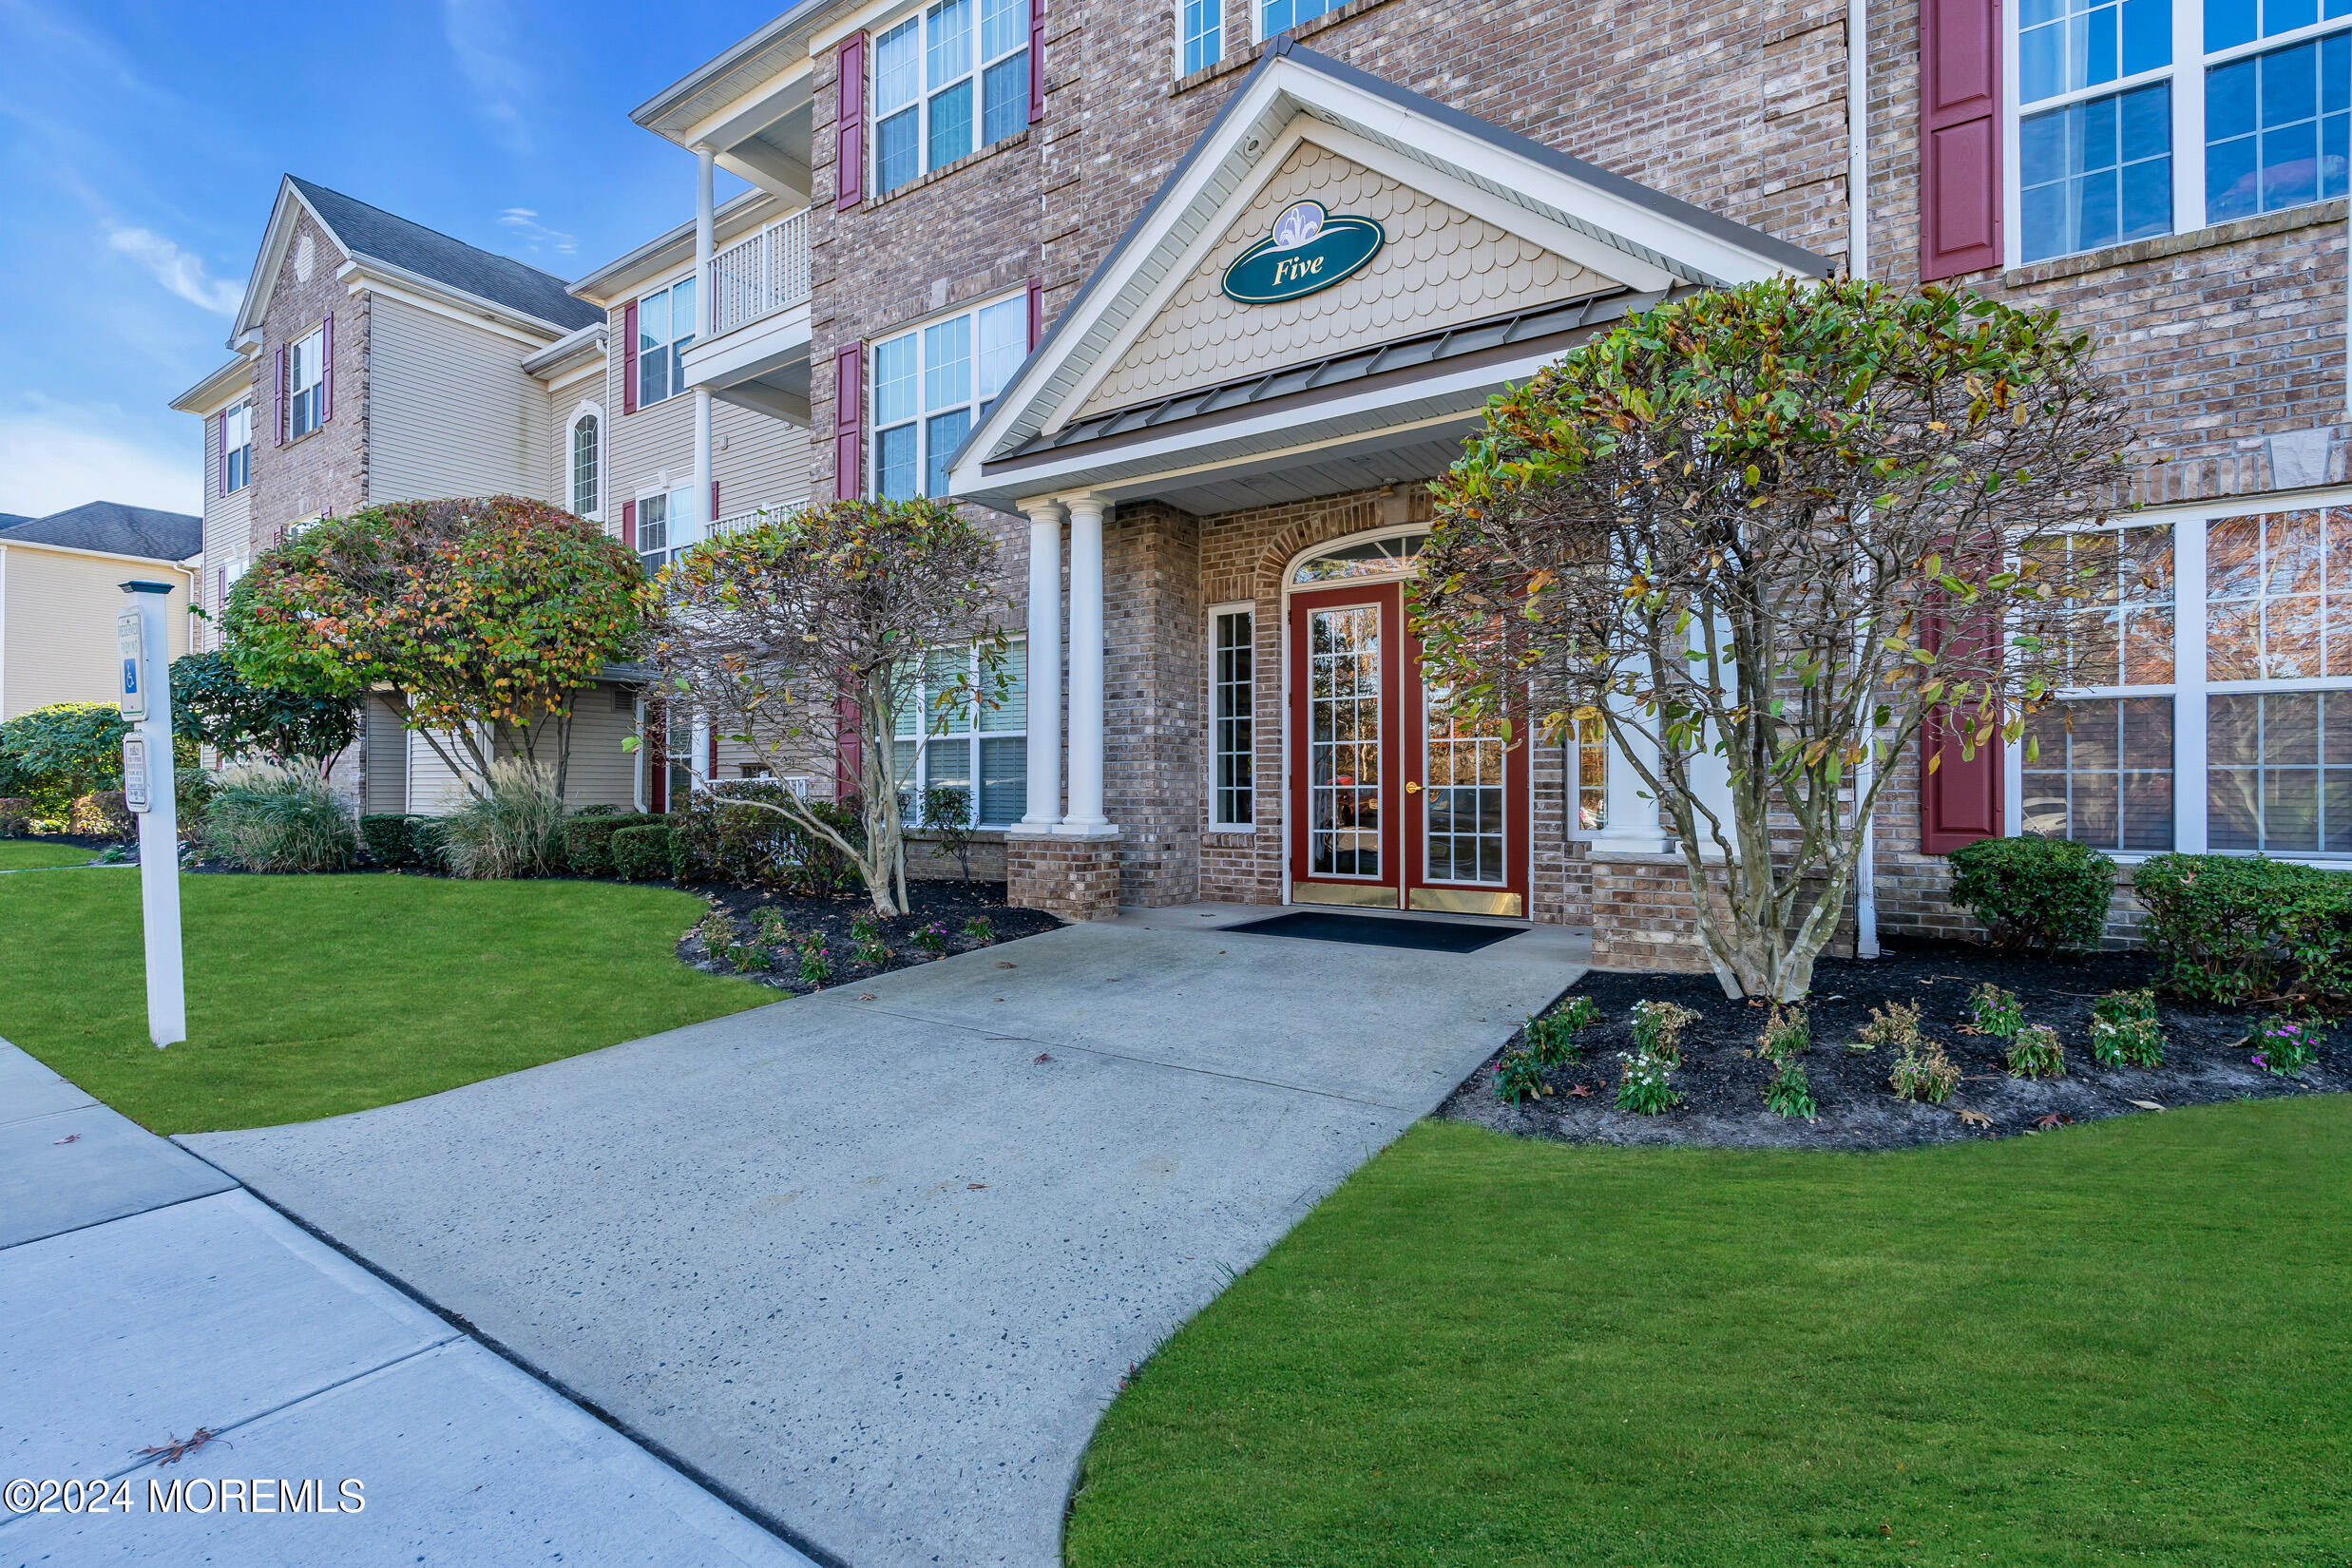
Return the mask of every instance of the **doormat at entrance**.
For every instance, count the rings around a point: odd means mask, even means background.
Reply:
[[[1225,927],[1222,933],[1244,933],[1412,949],[1460,953],[1471,952],[1520,933],[1520,927],[1407,919],[1373,918],[1319,911],[1296,911]]]

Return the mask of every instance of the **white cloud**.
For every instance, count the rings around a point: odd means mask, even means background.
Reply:
[[[524,122],[524,104],[530,97],[531,82],[505,0],[443,0],[443,32],[458,66],[476,97],[476,107],[509,153],[520,158],[530,153],[529,136]]]
[[[182,250],[176,243],[144,228],[111,228],[107,241],[114,251],[130,257],[143,264],[161,285],[176,296],[218,315],[233,315],[242,296],[242,286],[232,280],[211,278],[201,258]]]
[[[560,256],[572,256],[578,251],[575,235],[547,228],[538,221],[539,214],[531,209],[516,207],[506,209],[497,220],[500,225],[512,231],[534,255],[545,249]]]
[[[202,507],[202,465],[194,420],[189,421],[184,442],[154,448],[114,432],[124,423],[121,410],[105,407],[68,408],[55,405],[32,411],[0,411],[0,511],[38,517],[98,499],[193,513]]]

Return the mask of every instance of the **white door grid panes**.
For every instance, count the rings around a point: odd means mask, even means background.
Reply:
[[[1311,875],[1376,879],[1381,875],[1381,612],[1375,605],[1311,611],[1309,629],[1310,869]]]

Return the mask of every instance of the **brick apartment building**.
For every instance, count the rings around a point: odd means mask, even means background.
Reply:
[[[632,114],[698,162],[697,219],[575,286],[603,316],[604,520],[652,559],[755,508],[838,495],[954,495],[986,510],[1025,641],[1023,700],[973,733],[901,743],[910,776],[972,784],[982,827],[1002,832],[1015,895],[1075,915],[1197,898],[1471,912],[1595,926],[1597,957],[1641,967],[1695,966],[1673,858],[1629,780],[1597,747],[1513,748],[1452,722],[1420,687],[1397,598],[1430,516],[1425,492],[1490,393],[1647,302],[1719,283],[1784,274],[1958,282],[2024,305],[2056,305],[2096,338],[2136,411],[2129,552],[2164,569],[2117,576],[2114,679],[2080,690],[2030,774],[2014,754],[1903,767],[1884,798],[1871,892],[1881,928],[1949,930],[1941,855],[1986,833],[2064,832],[2130,858],[2162,849],[2352,853],[2352,657],[2333,635],[2352,567],[2346,466],[2346,187],[2352,183],[2352,15],[2322,18],[2312,0],[1998,7],[1993,0],[1561,7],[1393,0],[1193,0],[1158,9],[1065,0],[811,0],[730,47]],[[721,167],[754,187],[722,206],[710,194]],[[698,735],[692,771],[724,770]]]

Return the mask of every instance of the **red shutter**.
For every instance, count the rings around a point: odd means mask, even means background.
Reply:
[[[708,761],[705,775],[716,784],[718,776],[718,737],[714,724],[707,732],[707,744]]]
[[[836,760],[836,799],[843,799],[862,794],[862,771],[863,738],[861,731],[862,717],[860,703],[854,695],[844,695],[836,707],[840,719],[839,751]]]
[[[841,346],[835,353],[834,442],[836,471],[835,493],[837,499],[856,499],[862,492],[863,422],[863,341]]]
[[[633,300],[623,308],[623,374],[622,404],[624,415],[637,411],[638,366],[638,306]]]
[[[864,168],[864,105],[866,34],[860,31],[842,41],[836,53],[836,209],[846,209],[861,202]]]
[[[719,482],[714,478],[710,486],[709,507],[709,521],[714,524],[720,518],[720,492]]]
[[[1033,124],[1042,121],[1044,111],[1044,75],[1042,60],[1044,36],[1043,0],[1029,0],[1030,11],[1029,45],[1029,101],[1028,121]]]
[[[229,493],[229,473],[230,450],[227,445],[229,412],[223,411],[215,421],[219,452],[218,471],[219,475],[219,494],[224,496]]]
[[[2004,743],[1998,732],[1970,756],[1963,756],[1962,733],[1948,709],[1933,711],[1922,731],[1921,838],[1922,852],[1945,854],[1979,839],[2002,836],[2004,822]],[[1931,613],[1924,618],[1922,641],[1931,649],[1939,647],[1947,632],[1943,617]],[[1949,634],[1955,636],[1998,637],[1998,625],[1988,622],[1965,623]],[[1960,720],[1973,730],[1973,712]]]
[[[331,419],[333,411],[334,360],[334,315],[330,312],[324,317],[321,330],[321,360],[318,400],[318,423],[322,425]]]
[[[1033,276],[1027,283],[1027,348],[1033,352],[1042,338],[1042,278]]]
[[[1921,152],[1922,178],[1919,278],[1926,282],[2002,265],[1999,107],[2001,0],[1921,0]]]
[[[276,352],[276,376],[273,422],[273,446],[282,446],[286,436],[286,404],[287,351],[281,344]]]
[[[636,521],[637,507],[636,500],[624,501],[621,510],[621,541],[625,547],[632,550],[636,549],[637,534]]]

